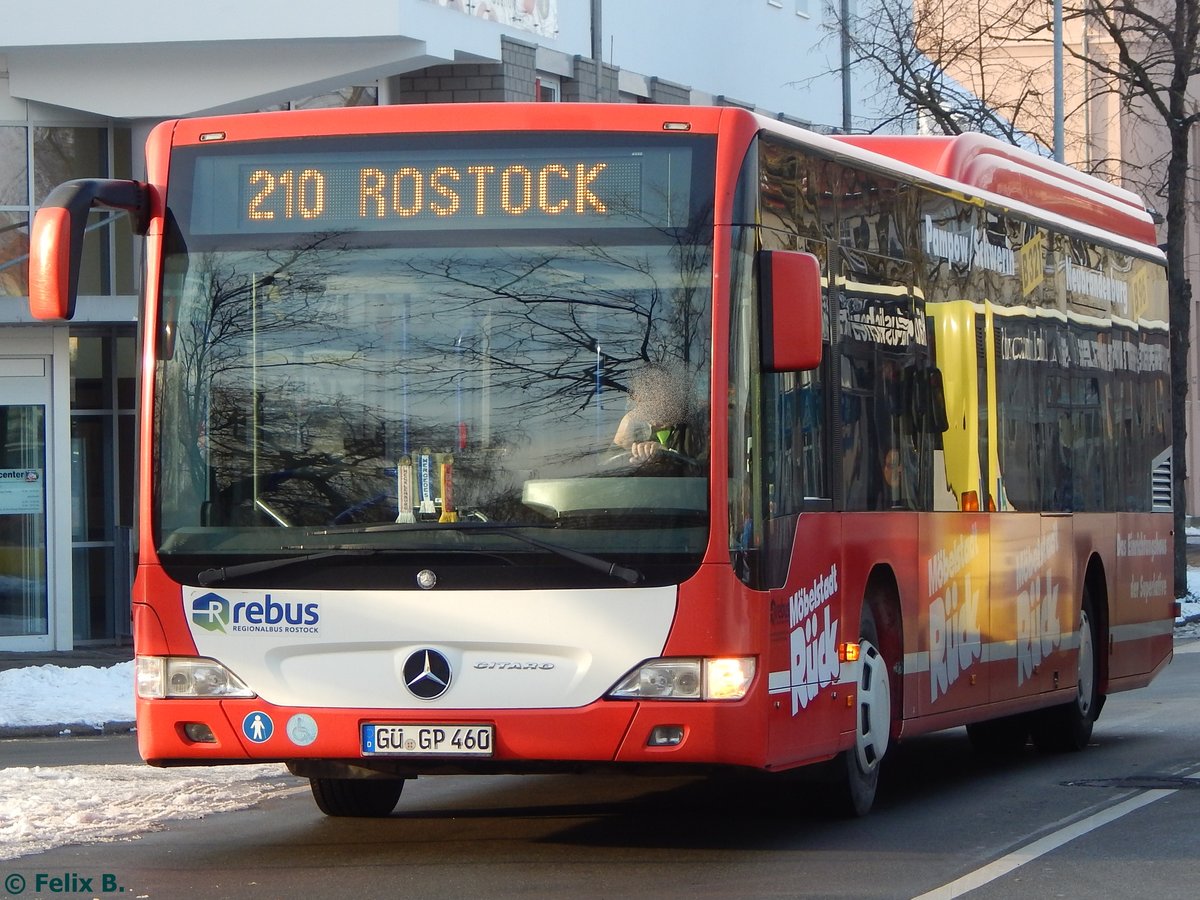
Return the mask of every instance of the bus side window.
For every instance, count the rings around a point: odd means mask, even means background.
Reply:
[[[769,469],[769,513],[772,517],[796,514],[812,506],[820,507],[830,497],[827,472],[826,418],[825,382],[820,368],[812,371],[780,373],[765,379],[764,400],[770,406],[765,417],[770,424],[767,434],[771,445],[767,457]]]

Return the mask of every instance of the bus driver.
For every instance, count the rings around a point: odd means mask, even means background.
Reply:
[[[627,450],[636,464],[670,455],[691,462],[696,460],[688,423],[690,418],[689,392],[684,378],[656,364],[650,364],[637,371],[629,380],[629,408],[619,424],[613,443]]]

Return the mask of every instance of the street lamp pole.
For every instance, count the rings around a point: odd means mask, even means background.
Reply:
[[[1064,162],[1064,96],[1063,73],[1063,13],[1062,0],[1054,0],[1054,37],[1053,41],[1054,91],[1054,159],[1059,162]]]
[[[850,0],[840,0],[841,73],[842,105],[842,131],[848,135],[852,130],[851,105],[850,62]]]

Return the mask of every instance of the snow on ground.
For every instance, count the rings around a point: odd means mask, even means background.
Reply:
[[[114,765],[0,768],[0,861],[39,853],[68,844],[136,839],[143,833],[162,829],[173,821],[202,818],[207,815],[252,807],[270,796],[307,788],[280,765],[261,765],[162,770],[142,765]]]
[[[171,823],[254,806],[268,797],[305,788],[306,782],[292,776],[280,764],[158,770],[141,764],[4,767],[4,741],[0,741],[0,861],[26,856],[68,844],[135,839],[144,832],[162,829]],[[0,671],[0,729],[63,725],[61,733],[90,733],[107,723],[134,721],[133,661],[105,668],[40,666]]]
[[[98,728],[109,722],[130,722],[134,721],[133,662],[129,661],[103,669],[89,666],[69,667],[46,665],[0,671],[0,727],[24,727],[60,724],[82,724]]]
[[[1188,601],[1183,603],[1183,613],[1176,623],[1174,634],[1176,641],[1200,638],[1200,601]]]
[[[0,860],[18,858],[74,843],[136,839],[142,833],[167,827],[173,821],[200,818],[210,814],[252,807],[270,796],[305,789],[303,780],[292,777],[280,764],[159,770],[143,765],[81,765],[46,767],[4,767],[3,744],[0,740]],[[0,729],[64,724],[83,725],[86,732],[110,722],[132,722],[134,716],[132,661],[106,668],[42,666],[0,671]],[[1200,570],[1189,571],[1190,597],[1176,626],[1176,639],[1200,639]]]
[[[164,828],[174,821],[201,818],[210,814],[252,807],[270,796],[305,788],[305,782],[292,776],[279,764],[161,770],[140,764],[4,767],[4,741],[0,741],[0,861],[26,856],[68,844],[135,839],[143,833]],[[130,723],[134,720],[133,661],[106,668],[39,666],[0,671],[0,729],[60,726],[61,733],[90,733],[107,723]]]

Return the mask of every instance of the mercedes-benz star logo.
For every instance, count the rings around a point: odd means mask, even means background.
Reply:
[[[431,700],[438,698],[448,689],[451,678],[450,664],[444,655],[433,649],[422,649],[411,654],[404,665],[403,673],[404,681],[410,692],[420,699]]]

